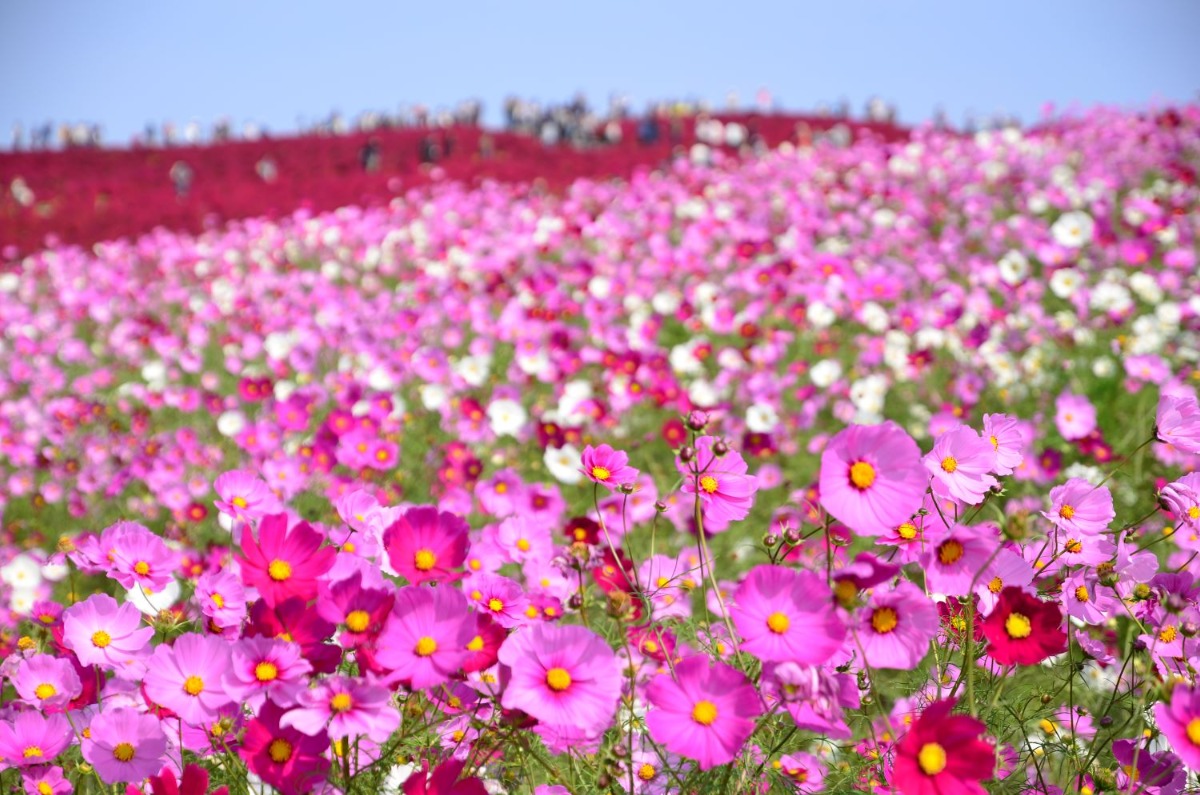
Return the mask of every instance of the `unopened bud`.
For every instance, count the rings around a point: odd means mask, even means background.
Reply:
[[[720,457],[726,455],[729,451],[728,445],[722,440],[717,440],[712,446],[712,451],[714,455]]]
[[[663,513],[667,511],[668,507],[666,503],[660,500],[656,501],[654,506],[656,511],[660,513]]]
[[[1191,638],[1196,636],[1200,631],[1200,626],[1194,621],[1184,621],[1179,627],[1179,631],[1184,637]]]
[[[775,547],[779,542],[779,538],[777,535],[768,533],[762,539],[764,546],[771,548]]]
[[[568,602],[569,607],[574,610],[579,610],[583,605],[583,597],[578,593],[571,596]]]
[[[628,484],[621,484],[617,490],[621,493],[627,495],[634,493],[635,489],[635,485],[626,483]]]
[[[1052,700],[1051,695],[1047,694],[1043,694],[1040,698],[1042,704],[1044,705],[1049,704]]]
[[[687,415],[686,424],[689,430],[696,432],[702,431],[708,425],[709,419],[707,412],[699,410],[693,410]]]
[[[788,544],[793,546],[797,545],[801,542],[802,538],[799,530],[795,528],[790,528],[784,532],[784,539]]]
[[[679,458],[682,463],[689,463],[695,458],[695,450],[690,446],[684,446],[679,452]]]

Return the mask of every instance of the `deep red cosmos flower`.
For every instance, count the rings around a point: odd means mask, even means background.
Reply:
[[[986,791],[980,782],[992,777],[995,765],[994,747],[981,739],[987,728],[981,721],[964,715],[950,715],[957,700],[948,699],[929,705],[898,744],[891,782],[902,795],[984,795]]]
[[[982,624],[984,637],[989,641],[988,654],[999,664],[1034,665],[1049,657],[1067,650],[1067,638],[1063,626],[1063,616],[1057,603],[1045,602],[1015,586],[1002,589],[997,605]]]

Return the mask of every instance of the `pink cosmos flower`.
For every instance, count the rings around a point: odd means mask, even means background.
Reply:
[[[802,572],[774,565],[761,565],[751,570],[735,592],[731,614],[735,627],[743,639],[741,649],[767,662],[793,662],[805,665],[818,665],[827,662],[840,649],[846,634],[846,628],[834,608],[832,594],[825,582],[812,572]]]
[[[175,712],[186,724],[199,725],[214,719],[221,708],[235,702],[226,692],[222,680],[229,669],[231,658],[230,644],[218,637],[188,633],[178,637],[172,645],[163,644],[157,647],[148,662],[144,682],[146,694],[156,704]]]
[[[921,464],[919,448],[909,435],[893,422],[888,421],[876,426],[853,425],[839,432],[827,444],[822,454],[819,481],[820,502],[826,511],[858,534],[870,536],[885,535],[906,522],[921,506],[928,479]]]
[[[327,586],[321,586],[321,597],[317,603],[318,613],[328,621],[345,625],[346,629],[338,638],[345,648],[356,648],[374,639],[382,629],[385,620],[393,607],[393,594],[387,590],[362,587],[363,575],[361,571]]]
[[[465,760],[451,759],[441,763],[430,772],[427,761],[422,767],[406,780],[403,786],[403,795],[487,795],[488,791],[481,780],[475,776],[461,777],[466,764]]]
[[[312,670],[312,666],[302,655],[301,647],[297,643],[259,637],[243,639],[232,645],[231,660],[223,679],[224,689],[233,700],[247,704],[255,711],[268,698],[280,706],[290,706],[307,686],[307,676]]]
[[[384,687],[359,679],[343,676],[334,676],[320,681],[316,686],[300,693],[297,707],[287,712],[279,721],[282,728],[292,727],[310,736],[317,736],[325,732],[336,739],[364,735],[377,742],[384,743],[399,726],[400,714],[390,702],[391,691]]]
[[[104,594],[95,594],[87,599],[65,610],[63,614],[63,644],[72,651],[84,666],[97,665],[103,668],[115,668],[143,655],[154,632],[152,627],[142,625],[142,614],[133,603],[118,604],[112,597]]]
[[[733,761],[753,732],[756,720],[763,712],[763,705],[757,691],[744,674],[723,663],[710,664],[706,657],[694,656],[675,664],[673,677],[669,673],[657,675],[647,686],[646,696],[652,707],[645,719],[650,736],[669,751],[697,761],[702,771]]]
[[[397,590],[394,605],[377,643],[376,658],[379,664],[394,672],[394,678],[408,682],[413,689],[424,689],[447,683],[466,661],[470,654],[468,646],[476,634],[476,620],[461,592],[451,587],[428,588],[417,586],[408,586]]]
[[[462,577],[461,570],[469,548],[468,525],[462,518],[452,513],[442,512],[431,506],[420,506],[407,511],[388,527],[383,534],[383,542],[390,563],[395,572],[416,586],[430,581],[451,582]]]
[[[322,546],[324,537],[306,522],[302,522],[289,529],[286,514],[274,514],[263,518],[259,526],[257,543],[250,532],[243,533],[242,544],[241,571],[243,582],[248,586],[257,588],[264,602],[272,607],[294,596],[308,602],[316,597],[318,590],[317,579],[333,566],[337,553],[332,546]]]
[[[639,475],[638,470],[628,466],[628,456],[625,452],[615,450],[607,444],[603,444],[598,447],[586,446],[581,455],[582,466],[581,471],[590,480],[614,490],[620,486],[634,483]]]
[[[239,577],[227,569],[203,574],[197,582],[194,597],[200,608],[203,615],[218,629],[228,629],[240,627],[247,614],[244,587]]]
[[[958,524],[944,534],[934,535],[928,540],[925,551],[917,558],[924,570],[928,589],[932,592],[953,596],[966,596],[982,577],[981,572],[999,541],[993,537],[995,526],[987,524],[972,526]]]
[[[796,752],[780,757],[778,771],[799,793],[818,793],[824,789],[824,778],[826,770],[824,763],[815,755],[803,752]]]
[[[517,631],[508,637],[499,649],[499,662],[511,670],[511,677],[505,687],[501,702],[505,709],[519,709],[551,727],[573,727],[581,729],[602,729],[608,725],[615,713],[622,686],[622,675],[614,653],[607,642],[587,628],[573,625],[538,624]]]
[[[1024,424],[1019,420],[1003,414],[984,414],[983,419],[983,430],[982,437],[989,441],[997,455],[993,472],[997,475],[1010,475],[1022,464],[1027,443],[1023,433]]]
[[[118,581],[127,589],[140,587],[149,592],[159,592],[171,582],[178,568],[178,555],[170,550],[163,539],[137,523],[125,522],[125,531],[116,539],[110,554],[111,565],[107,571],[109,577]]]
[[[248,470],[234,470],[221,474],[214,483],[214,489],[220,498],[213,504],[223,513],[245,522],[249,522],[279,511],[281,507],[277,498],[257,474]]]
[[[324,754],[330,747],[329,736],[323,732],[315,737],[307,735],[297,729],[280,726],[284,711],[278,704],[267,701],[255,720],[249,723],[238,753],[249,769],[269,785],[285,793],[307,793],[321,783],[331,764]]]
[[[153,715],[139,713],[130,707],[119,707],[100,712],[91,719],[89,736],[82,744],[82,756],[94,767],[101,780],[109,784],[121,782],[139,782],[162,769],[167,747],[167,740],[161,721]]]
[[[1050,491],[1051,511],[1041,513],[1063,532],[1071,536],[1081,536],[1095,537],[1105,532],[1115,516],[1112,495],[1106,486],[1094,486],[1084,478],[1072,478]]]
[[[1200,405],[1194,397],[1178,397],[1164,393],[1160,398],[1156,414],[1155,434],[1158,440],[1185,453],[1200,454]]]
[[[28,658],[20,659],[11,680],[19,698],[34,707],[46,713],[61,711],[82,693],[82,684],[75,667],[69,659],[43,654],[38,654]]]
[[[72,733],[70,724],[62,714],[43,715],[30,711],[19,713],[7,720],[0,721],[0,758],[10,766],[23,767],[46,764],[59,755],[71,741]]]
[[[992,488],[998,485],[998,481],[989,474],[996,464],[997,452],[990,443],[969,427],[961,426],[942,435],[935,441],[932,450],[923,459],[926,469],[943,485],[951,497],[971,505],[978,505]]]
[[[987,795],[980,782],[991,777],[996,764],[994,747],[980,739],[987,729],[984,723],[968,716],[952,716],[955,699],[948,699],[929,705],[897,745],[891,783],[904,795]]]
[[[520,584],[509,578],[500,575],[488,574],[481,574],[473,576],[463,583],[463,589],[475,609],[506,628],[511,628],[527,622],[529,619],[525,612],[529,602]]]
[[[860,696],[855,679],[852,675],[833,672],[827,667],[804,667],[791,663],[769,664],[763,666],[762,687],[765,698],[782,701],[799,728],[836,739],[848,739],[853,736],[845,720],[846,709],[857,709],[860,705]]]
[[[1090,435],[1096,428],[1096,411],[1092,404],[1086,397],[1068,392],[1063,392],[1056,400],[1056,411],[1055,420],[1058,431],[1063,438],[1069,441],[1082,439]]]
[[[27,795],[67,795],[74,792],[75,788],[71,781],[64,776],[62,768],[55,766],[42,766],[31,768],[26,768],[21,771],[24,789]]]
[[[862,648],[865,663],[875,668],[914,669],[929,651],[929,644],[936,636],[939,624],[937,610],[929,598],[915,585],[906,581],[902,581],[892,589],[874,591],[862,612],[856,640]]]
[[[731,449],[719,456],[713,451],[720,441],[716,437],[705,436],[697,439],[695,445],[695,457],[686,464],[677,459],[676,466],[683,478],[681,493],[698,495],[706,520],[711,520],[715,524],[709,530],[743,519],[748,515],[753,505],[754,496],[758,489],[757,477],[747,474],[748,466],[741,454]]]
[[[1179,521],[1187,524],[1194,528],[1200,529],[1200,472],[1192,472],[1163,487],[1160,493],[1160,499],[1175,516]]]
[[[1200,771],[1200,688],[1177,684],[1171,691],[1169,703],[1161,702],[1155,705],[1154,714],[1159,727],[1175,751],[1187,767],[1194,771]]]

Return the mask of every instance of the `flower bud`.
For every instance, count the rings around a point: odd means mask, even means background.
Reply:
[[[777,535],[769,533],[763,537],[762,543],[768,548],[772,548],[778,544],[780,539]]]
[[[720,457],[726,455],[729,451],[728,445],[722,440],[717,440],[712,446],[712,451],[715,456]]]
[[[656,501],[654,506],[656,511],[660,513],[663,513],[667,511],[668,507],[666,503],[660,500]]]
[[[679,458],[682,463],[689,463],[695,458],[695,450],[690,446],[684,446],[679,452]]]
[[[795,528],[788,528],[784,534],[784,539],[788,544],[793,546],[797,545],[803,540],[799,530]]]
[[[700,432],[706,427],[709,421],[709,417],[706,412],[699,410],[693,410],[687,415],[686,424],[689,429],[694,432]]]

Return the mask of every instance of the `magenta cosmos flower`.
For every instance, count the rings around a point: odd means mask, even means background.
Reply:
[[[42,654],[19,660],[11,680],[20,699],[44,712],[55,712],[63,710],[68,704],[82,693],[82,684],[75,667],[69,659]]]
[[[157,647],[148,662],[144,683],[146,694],[154,703],[175,712],[186,724],[199,725],[215,718],[221,708],[233,703],[234,699],[227,693],[222,681],[229,669],[231,657],[230,644],[218,637],[190,633],[179,636],[172,645],[163,644]]]
[[[1200,454],[1200,405],[1194,397],[1178,397],[1170,395],[1162,395],[1157,408],[1155,431],[1158,440],[1183,452]]]
[[[675,665],[674,675],[660,674],[648,684],[646,694],[652,708],[646,715],[646,724],[652,738],[672,752],[697,761],[702,771],[734,760],[754,730],[755,721],[764,710],[758,693],[744,674],[723,663],[710,664],[706,657],[692,656]]]
[[[956,700],[948,699],[931,704],[897,745],[891,783],[904,795],[986,795],[986,791],[980,782],[991,777],[996,763],[994,747],[981,739],[987,728],[982,722],[968,716],[951,716]]]
[[[585,627],[570,625],[538,624],[518,631],[508,637],[498,651],[499,661],[511,670],[511,676],[503,693],[502,704],[505,709],[519,709],[549,726],[597,730],[605,728],[615,713],[622,686],[622,675],[613,651],[601,637]]]
[[[297,707],[287,712],[279,721],[282,728],[292,727],[310,736],[318,736],[327,731],[330,737],[343,738],[364,735],[379,743],[384,743],[399,726],[400,714],[390,702],[391,691],[384,687],[365,681],[344,676],[334,676],[321,681],[313,688],[300,693]]]
[[[941,435],[934,443],[932,450],[923,459],[926,469],[943,485],[950,496],[967,504],[976,505],[982,502],[985,495],[999,483],[990,473],[996,464],[997,453],[988,440],[984,439],[974,430],[965,426],[961,426]]]
[[[1159,727],[1170,742],[1171,746],[1189,768],[1194,771],[1200,771],[1200,688],[1178,684],[1172,689],[1169,703],[1159,703],[1155,705],[1155,716]]]
[[[443,582],[454,581],[462,576],[461,570],[469,549],[469,526],[462,518],[452,513],[442,512],[431,506],[420,506],[407,511],[388,527],[383,534],[383,542],[390,563],[395,572],[415,585],[433,581]]]
[[[1195,528],[1200,528],[1200,472],[1193,472],[1182,477],[1164,487],[1160,493],[1160,499],[1175,516],[1178,520]]]
[[[872,536],[887,534],[908,520],[921,506],[928,478],[921,464],[919,447],[895,422],[888,421],[876,426],[853,425],[836,434],[827,444],[822,454],[819,481],[820,502],[826,511],[858,534]]]
[[[161,721],[153,715],[139,713],[132,708],[121,707],[101,712],[92,718],[89,728],[89,736],[82,744],[82,755],[95,769],[102,781],[109,784],[121,782],[138,782],[162,770],[167,741]]]
[[[46,764],[60,754],[71,741],[72,733],[70,724],[62,714],[42,715],[36,712],[21,712],[11,719],[0,721],[0,758],[10,766],[23,767]]]
[[[581,470],[586,477],[594,482],[615,490],[618,486],[634,484],[640,471],[628,465],[628,456],[625,452],[615,450],[607,444],[603,444],[598,447],[586,446],[581,455],[582,466]]]
[[[763,565],[753,568],[735,591],[731,616],[739,634],[743,639],[741,649],[767,662],[793,662],[805,665],[818,665],[827,662],[841,648],[847,629],[838,616],[829,586],[815,574],[772,565]]]
[[[179,555],[170,550],[163,539],[140,524],[125,522],[125,530],[116,537],[113,547],[109,552],[111,564],[107,571],[109,577],[118,581],[127,589],[140,587],[149,592],[156,592],[165,588],[173,579],[178,567]]]
[[[1080,535],[1093,537],[1104,533],[1115,516],[1113,498],[1107,487],[1094,485],[1082,478],[1072,478],[1050,491],[1051,510],[1042,514],[1070,537]]]
[[[695,457],[687,464],[677,459],[677,467],[683,478],[681,491],[686,494],[695,494],[699,496],[705,518],[720,526],[745,518],[752,508],[754,496],[758,488],[757,477],[747,474],[748,466],[741,454],[730,449],[720,455],[715,452],[725,445],[715,437],[705,436],[697,439],[695,445]]]
[[[930,599],[914,584],[903,580],[894,589],[874,591],[862,612],[856,640],[862,648],[865,663],[875,668],[902,669],[906,670],[915,668],[928,652],[930,643],[936,635],[939,623],[937,611]]]
[[[154,632],[152,627],[142,625],[142,613],[133,603],[118,604],[112,597],[104,594],[94,594],[86,600],[70,607],[63,614],[63,644],[72,651],[83,666],[98,665],[104,668],[114,668],[142,655]]]
[[[377,643],[376,660],[382,666],[394,672],[394,678],[408,682],[413,689],[423,689],[446,683],[461,668],[471,653],[468,646],[476,634],[476,619],[462,593],[458,589],[447,587],[430,588],[408,585],[397,591],[393,607]]]
[[[243,533],[241,571],[244,583],[257,589],[264,602],[272,607],[294,596],[307,602],[315,598],[318,592],[317,579],[333,566],[337,553],[333,546],[322,547],[323,536],[304,521],[289,529],[287,515],[276,514],[263,518],[258,529],[258,542],[250,532]]]
[[[329,736],[323,732],[316,736],[308,736],[297,729],[280,726],[283,710],[279,705],[268,701],[255,720],[249,723],[238,753],[251,771],[269,785],[285,793],[307,793],[323,780],[331,763],[324,755],[330,746]]]

